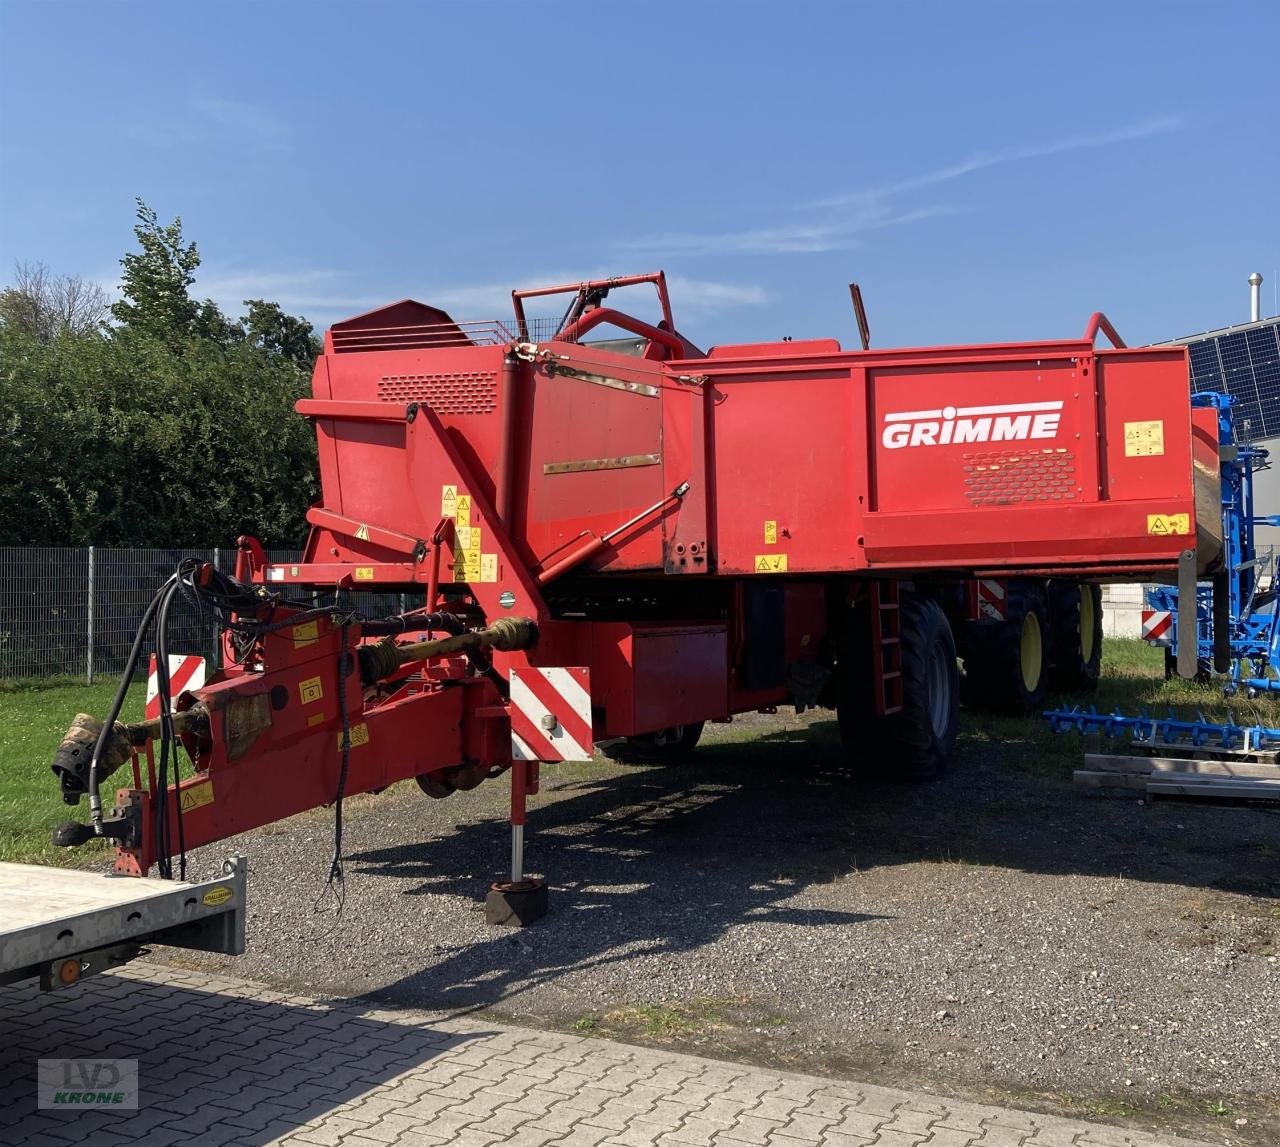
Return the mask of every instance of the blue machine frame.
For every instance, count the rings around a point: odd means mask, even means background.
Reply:
[[[1255,541],[1256,526],[1280,526],[1280,515],[1256,515],[1254,501],[1254,473],[1269,466],[1269,453],[1265,448],[1237,441],[1232,410],[1235,400],[1230,395],[1207,392],[1191,396],[1191,406],[1216,409],[1219,429],[1224,562],[1227,584],[1224,608],[1215,619],[1213,587],[1201,584],[1197,591],[1196,627],[1197,661],[1206,675],[1215,662],[1216,625],[1227,626],[1229,657],[1224,690],[1229,696],[1243,688],[1248,695],[1280,691],[1280,610],[1276,609],[1275,586],[1260,594],[1262,579],[1275,572],[1272,555],[1259,556]],[[1146,593],[1147,608],[1172,613],[1170,637],[1152,642],[1168,647],[1167,663],[1173,663],[1179,646],[1178,619],[1179,591],[1174,587],[1149,587]]]

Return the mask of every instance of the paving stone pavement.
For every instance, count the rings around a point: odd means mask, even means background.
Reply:
[[[787,1147],[1207,1147],[1187,1140],[875,1086],[767,1070],[601,1040],[341,1001],[329,1002],[275,991],[257,984],[153,965],[137,964],[59,993],[43,994],[30,987],[0,987],[0,1142],[7,1145],[136,1144],[158,1147],[173,1143],[371,1147],[489,1147],[742,1147],[747,1144]],[[137,1058],[141,1098],[137,1112],[37,1110],[36,1061],[40,1058]]]

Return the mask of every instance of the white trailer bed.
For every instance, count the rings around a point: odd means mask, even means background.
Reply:
[[[0,863],[0,985],[37,976],[46,990],[68,985],[139,955],[146,945],[156,943],[234,954],[244,951],[245,860],[239,857],[226,861],[221,877],[201,882],[170,881],[26,864]]]

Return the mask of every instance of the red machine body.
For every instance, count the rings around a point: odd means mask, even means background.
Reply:
[[[341,689],[349,738],[345,792],[372,790],[412,776],[438,796],[514,766],[513,816],[537,783],[537,761],[575,759],[566,744],[669,732],[775,704],[827,704],[832,664],[850,662],[849,609],[872,609],[866,657],[874,670],[876,716],[902,708],[898,583],[925,585],[960,616],[979,617],[977,581],[1025,574],[1143,576],[1172,571],[1190,550],[1206,570],[1220,550],[1216,500],[1197,496],[1185,348],[1097,348],[1099,328],[1120,342],[1100,315],[1079,339],[979,346],[844,351],[834,339],[697,349],[675,331],[662,274],[516,294],[511,322],[457,323],[441,310],[407,300],[333,326],[299,413],[315,421],[322,491],[301,561],[273,566],[253,540],[243,539],[236,577],[287,597],[304,588],[397,591],[427,611],[447,609],[473,626],[516,615],[538,623],[538,644],[470,663],[458,657],[433,659],[374,685],[336,676],[344,627],[323,619],[273,631],[251,657],[180,699],[214,713],[210,734],[188,740],[197,771],[180,785],[188,842],[203,843],[333,799],[343,769]],[[609,289],[642,283],[656,287],[663,318],[653,325],[600,305]],[[568,314],[546,338],[524,314],[525,298],[562,291],[576,295]],[[122,866],[144,872],[155,857],[144,842]],[[627,338],[593,342],[588,336],[612,325]],[[358,619],[344,628],[352,648],[365,641]],[[404,643],[432,636],[409,626]]]
[[[500,519],[510,553],[482,538],[479,553],[499,556],[499,570],[481,564],[493,583],[518,592],[516,566],[543,584],[581,564],[598,573],[678,575],[1058,568],[1122,571],[1169,567],[1196,532],[1185,348],[1098,349],[1093,328],[1079,339],[1021,344],[845,352],[834,339],[719,347],[697,358],[623,354],[557,338],[533,344],[500,327],[468,335],[439,311],[407,301],[333,327],[301,412],[316,420],[323,494],[299,580],[314,580],[331,566],[371,563],[374,581],[403,581],[403,562],[449,508],[446,490],[474,495]],[[655,517],[597,547],[593,544],[648,509]],[[1152,529],[1151,515],[1175,519],[1176,530]],[[685,481],[689,493],[653,510]],[[418,425],[409,412],[430,412]]]

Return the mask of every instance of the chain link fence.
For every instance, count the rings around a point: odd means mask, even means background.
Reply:
[[[234,549],[130,549],[34,547],[0,547],[0,679],[33,679],[67,676],[93,681],[97,676],[112,677],[122,670],[143,613],[152,596],[183,558],[193,557],[228,570],[234,563]],[[210,614],[198,611],[181,595],[175,600],[170,621],[170,647],[173,652],[202,654],[216,667],[219,657],[218,631]],[[299,551],[271,551],[272,561],[297,561]],[[155,643],[151,633],[146,647],[149,651]]]
[[[88,681],[121,673],[147,603],[184,558],[192,557],[229,571],[234,565],[235,549],[0,547],[0,681],[71,677]],[[221,665],[218,632],[212,615],[193,606],[183,595],[174,600],[170,618],[170,651],[204,655],[212,668]],[[421,595],[359,591],[345,595],[344,602],[369,617],[388,616],[422,604]],[[267,556],[274,563],[297,562],[301,556],[298,550],[271,550]],[[154,649],[154,626],[143,649]]]

